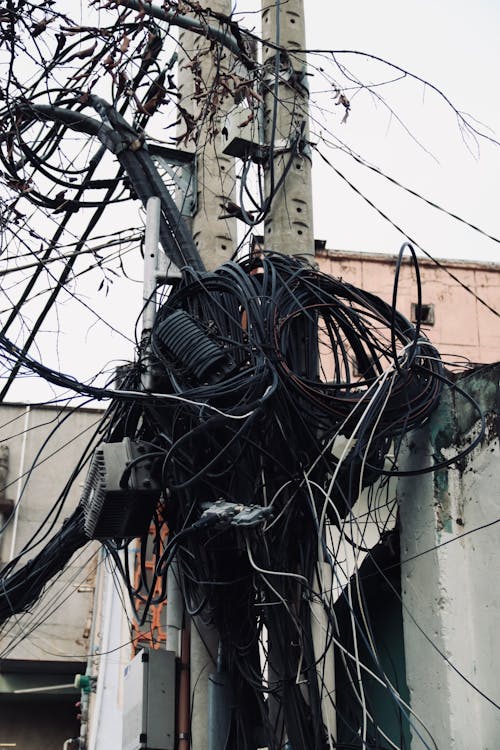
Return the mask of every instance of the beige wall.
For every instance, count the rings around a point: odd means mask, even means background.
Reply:
[[[499,319],[446,273],[429,260],[420,260],[419,265],[422,282],[422,303],[434,305],[435,321],[434,326],[424,326],[423,330],[440,351],[446,362],[468,362],[484,364],[500,361],[500,328]],[[320,250],[316,252],[316,259],[322,271],[373,293],[390,303],[392,299],[396,257],[387,255]],[[495,309],[500,310],[500,264],[441,261],[452,274]],[[401,271],[398,298],[398,310],[411,320],[411,304],[417,302],[415,272],[409,261],[405,260]]]

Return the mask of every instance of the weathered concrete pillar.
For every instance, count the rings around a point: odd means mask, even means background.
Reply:
[[[232,256],[236,246],[236,220],[232,218],[219,218],[227,212],[220,206],[235,199],[235,170],[233,157],[222,154],[223,142],[220,134],[228,111],[235,105],[231,96],[222,97],[225,92],[218,84],[217,77],[231,71],[235,61],[228,51],[220,47],[212,48],[212,42],[202,35],[180,29],[179,34],[178,84],[181,97],[178,104],[187,112],[186,118],[181,118],[178,134],[188,133],[190,115],[197,121],[199,117],[202,123],[196,145],[187,137],[185,144],[188,148],[196,147],[197,209],[192,221],[192,234],[203,261],[208,270],[212,270]],[[200,4],[222,14],[229,15],[231,11],[231,0],[203,0]],[[217,21],[209,17],[209,24],[217,27]]]
[[[486,415],[487,430],[482,443],[456,467],[444,469],[435,473],[400,480],[398,490],[401,512],[402,591],[406,668],[411,706],[432,736],[413,718],[411,750],[433,747],[449,750],[500,748],[500,712],[488,699],[500,705],[500,651],[498,647],[498,633],[500,629],[500,586],[498,580],[500,565],[500,536],[498,490],[500,483],[498,417],[500,365],[496,365],[476,371],[459,382],[479,403]],[[458,393],[451,397],[445,394],[427,429],[411,434],[406,468],[422,468],[437,460],[454,456],[476,436],[480,424],[472,407]]]
[[[197,209],[191,223],[192,235],[207,270],[213,270],[230,258],[236,247],[236,218],[218,218],[226,214],[222,206],[235,200],[235,175],[234,158],[223,153],[224,144],[221,134],[227,112],[235,105],[231,96],[221,99],[221,91],[218,87],[217,76],[231,71],[234,61],[228,51],[221,48],[213,50],[210,40],[203,36],[180,29],[179,38],[178,84],[181,97],[179,103],[188,114],[180,123],[179,133],[187,132],[190,115],[194,118],[194,126],[200,120],[196,150]],[[206,747],[208,731],[208,676],[214,669],[219,638],[216,630],[206,627],[199,617],[191,622],[190,667],[191,702],[191,750],[202,750]],[[219,13],[229,15],[231,11],[231,0],[202,0],[201,5]],[[187,137],[186,145],[192,148],[192,141]],[[209,18],[210,25],[217,25],[215,19]]]
[[[309,138],[309,97],[307,80],[305,76],[306,64],[305,55],[294,52],[305,48],[305,32],[303,0],[288,0],[282,3],[275,4],[262,0],[262,17],[263,61],[267,68],[265,96],[264,131],[266,144],[272,146],[272,159],[265,173],[265,194],[272,197],[271,209],[264,223],[264,248],[288,254],[314,254],[314,239],[312,205],[311,157],[308,146]],[[274,46],[266,46],[266,41],[284,48],[291,53],[277,52]]]

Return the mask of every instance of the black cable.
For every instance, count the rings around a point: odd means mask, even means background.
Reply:
[[[266,693],[283,718],[291,745],[318,750],[328,747],[322,720],[318,659],[313,646],[310,602],[315,582],[320,517],[336,523],[350,512],[362,487],[370,486],[389,473],[383,465],[393,445],[398,449],[404,434],[425,424],[438,404],[442,389],[456,387],[444,375],[439,355],[423,334],[396,310],[398,279],[396,274],[393,306],[349,284],[317,272],[303,259],[264,252],[258,257],[227,263],[210,273],[184,266],[182,277],[158,311],[150,342],[154,381],[152,393],[140,392],[140,364],[130,367],[116,391],[80,383],[33,360],[3,335],[0,344],[7,357],[54,383],[97,398],[112,398],[103,437],[114,442],[125,437],[146,442],[148,452],[135,462],[153,458],[151,469],[163,492],[154,518],[153,575],[146,575],[147,538],[141,540],[138,584],[130,581],[131,571],[121,563],[119,549],[127,550],[128,540],[106,540],[106,545],[126,583],[139,622],[145,622],[150,606],[165,600],[168,567],[176,557],[186,609],[218,629],[237,701],[250,708],[231,724],[231,743],[239,750],[252,745],[253,722],[263,734],[261,743],[276,746]],[[265,689],[256,638],[265,626],[275,644],[272,685]],[[21,593],[17,583],[5,591],[6,613]],[[254,519],[248,526],[236,525],[241,508]],[[347,445],[340,460],[333,447],[340,437]],[[168,527],[168,542],[160,540],[163,523]],[[123,485],[135,463],[123,469]]]
[[[0,576],[0,625],[14,614],[27,610],[39,597],[47,582],[63,569],[76,551],[88,542],[83,525],[83,511],[78,507],[64,524],[62,528],[36,556],[21,568],[8,576],[4,575]]]

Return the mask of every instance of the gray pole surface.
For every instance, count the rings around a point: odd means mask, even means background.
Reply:
[[[267,70],[264,93],[264,133],[266,146],[270,149],[270,158],[265,170],[265,197],[272,202],[264,223],[264,248],[289,255],[306,255],[314,259],[314,240],[312,194],[311,157],[309,143],[309,94],[306,73],[306,55],[297,51],[306,48],[303,0],[288,0],[271,4],[262,0],[262,15],[263,63]],[[330,737],[335,738],[335,713],[331,709],[331,697],[334,693],[333,654],[322,612],[312,612],[315,651],[319,658],[322,653],[326,680],[321,689],[323,718]],[[275,728],[276,742],[282,742],[286,729],[283,725],[283,716],[281,704],[270,694],[269,699],[270,722]],[[279,647],[269,640],[269,677],[271,682],[279,677],[274,668]]]
[[[204,623],[200,617],[193,617],[191,621],[190,670],[191,700],[191,750],[207,750],[208,744],[207,740],[209,731],[209,678],[216,667],[219,638],[217,631]]]
[[[183,626],[184,612],[184,608],[180,583],[180,571],[177,557],[174,557],[167,571],[167,605],[166,642],[168,650],[175,651],[177,658],[181,658],[181,641]]]
[[[154,323],[156,312],[156,264],[158,252],[161,204],[159,197],[149,197],[147,204],[147,210],[144,252],[143,306],[142,323],[142,340],[146,350],[143,354],[143,364],[142,385],[145,390],[150,391],[152,387],[151,359],[149,349],[149,340]]]
[[[264,222],[264,247],[285,254],[304,254],[314,256],[314,241],[312,207],[311,161],[308,144],[309,138],[308,114],[309,96],[305,71],[305,55],[293,51],[305,48],[305,32],[303,0],[289,0],[275,4],[262,0],[262,13],[263,62],[267,68],[265,96],[264,129],[266,144],[271,147],[271,162],[266,169],[265,180],[266,198],[271,196],[272,200],[270,211]],[[277,52],[275,44],[287,51]],[[266,46],[266,40],[273,46]]]
[[[236,218],[220,219],[227,212],[220,206],[235,199],[235,178],[234,159],[221,151],[224,146],[221,134],[227,113],[234,105],[233,97],[227,96],[221,100],[221,94],[225,90],[218,88],[218,76],[231,71],[235,60],[227,49],[219,48],[214,61],[210,38],[181,28],[179,35],[178,85],[181,96],[179,103],[189,115],[203,120],[196,146],[197,170],[197,209],[192,220],[192,235],[206,268],[211,271],[230,258],[236,247]],[[204,0],[201,5],[210,6],[211,10],[230,16],[232,3],[228,0]],[[187,123],[182,121],[179,131],[180,135],[187,132]],[[191,147],[193,142],[186,138],[186,147]]]
[[[233,59],[226,48],[221,52],[215,66],[209,38],[182,28],[179,33],[178,85],[181,96],[179,103],[191,116],[204,118],[196,146],[197,209],[190,224],[194,241],[207,270],[213,270],[232,256],[236,246],[236,218],[217,218],[226,213],[220,205],[235,199],[235,177],[234,158],[223,153],[224,144],[220,135],[228,109],[235,105],[230,97],[218,104],[218,111],[212,122],[212,128],[219,130],[219,134],[210,133],[210,104],[216,101],[204,95],[206,91],[215,93],[217,74],[231,70]],[[191,706],[191,750],[206,750],[208,729],[209,675],[214,671],[219,640],[218,631],[205,625],[201,618],[191,619],[190,664]],[[212,10],[227,15],[231,13],[231,0],[203,0],[201,6],[210,6]],[[188,124],[183,121],[180,126],[179,134],[186,132]],[[186,139],[186,147],[190,147],[193,142]]]

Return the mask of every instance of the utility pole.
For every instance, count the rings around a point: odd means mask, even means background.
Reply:
[[[309,93],[306,72],[304,5],[303,0],[288,0],[271,4],[262,0],[262,16],[263,64],[266,68],[263,125],[265,143],[269,156],[265,171],[265,198],[270,203],[268,213],[264,221],[264,248],[289,255],[306,255],[314,259],[314,240],[312,194],[311,155],[309,141]],[[318,679],[322,717],[329,739],[336,740],[334,653],[327,619],[322,601],[330,600],[332,584],[331,570],[322,559],[318,559],[318,572],[312,587],[317,595],[311,605],[311,626],[316,664],[316,675],[310,675],[308,679]],[[274,696],[269,695],[270,722],[275,728],[277,742],[286,734],[281,707]],[[277,645],[270,639],[268,652],[269,658],[269,679],[272,684],[280,676],[275,667],[279,662]]]
[[[289,0],[273,3],[263,0],[262,13],[263,64],[267,69],[264,102],[264,127],[265,143],[270,149],[270,158],[265,175],[266,198],[271,200],[270,210],[264,222],[264,248],[286,254],[302,254],[314,256],[314,241],[312,205],[311,161],[309,143],[309,96],[306,73],[305,48],[304,0]]]
[[[195,204],[191,225],[193,239],[207,270],[213,270],[232,257],[236,246],[237,234],[235,218],[218,218],[227,213],[222,206],[235,200],[235,171],[234,158],[223,153],[222,131],[227,113],[234,104],[231,98],[220,101],[216,92],[218,77],[232,70],[234,59],[227,49],[219,46],[215,62],[209,39],[198,33],[180,29],[179,36],[178,85],[181,105],[196,121],[201,121],[195,155]],[[190,703],[192,713],[190,723],[190,750],[205,750],[210,735],[209,704],[209,676],[216,671],[219,635],[215,628],[208,626],[200,616],[189,619],[190,643],[189,647]],[[231,0],[202,0],[201,6],[209,6],[213,12],[230,17]],[[213,118],[210,117],[212,104],[217,110]],[[184,627],[188,625],[188,616],[184,612]],[[180,123],[181,134],[186,124]]]
[[[263,62],[267,70],[262,118],[265,149],[270,157],[264,167],[265,200],[269,202],[269,210],[264,223],[264,247],[282,253],[314,256],[311,168],[308,117],[309,95],[306,76],[305,55],[299,51],[305,49],[305,26],[302,0],[289,0],[276,5],[263,2],[262,20]],[[192,236],[206,268],[212,271],[231,256],[236,245],[236,219],[219,217],[225,212],[222,206],[229,201],[235,202],[235,176],[234,159],[221,151],[225,145],[220,135],[233,103],[230,97],[218,105],[217,122],[209,119],[210,98],[205,93],[215,91],[217,76],[231,71],[234,62],[227,50],[223,50],[215,66],[209,40],[202,35],[181,29],[179,36],[178,86],[181,106],[191,114],[195,121],[202,120],[196,147],[196,204],[191,223]],[[199,617],[190,618],[191,750],[202,750],[215,744],[214,724],[221,725],[227,701],[222,695],[214,699],[213,683],[222,684],[223,674],[215,675],[220,635]],[[314,613],[317,657],[325,652],[325,624],[320,605]],[[212,0],[209,5],[214,12],[229,16],[232,8],[229,0]],[[270,699],[271,723],[275,712],[276,739],[283,735],[279,706]],[[330,715],[326,721],[332,736],[334,720]],[[271,652],[270,677],[272,681],[273,666]],[[333,661],[331,649],[327,647],[328,657]],[[179,133],[186,127],[183,121]]]
[[[219,46],[215,62],[210,40],[201,34],[181,29],[179,35],[178,86],[180,95],[179,104],[197,121],[202,120],[196,147],[196,203],[191,226],[193,238],[207,270],[213,270],[231,257],[236,245],[236,218],[218,218],[226,213],[222,207],[228,201],[234,201],[235,181],[234,159],[222,152],[223,144],[221,134],[228,109],[234,104],[230,97],[220,101],[217,85],[218,77],[230,71],[235,60],[227,49]],[[231,0],[204,0],[200,4],[219,14],[229,16],[231,12]],[[180,132],[185,132],[185,124],[181,122]],[[211,18],[210,25],[217,25]]]

